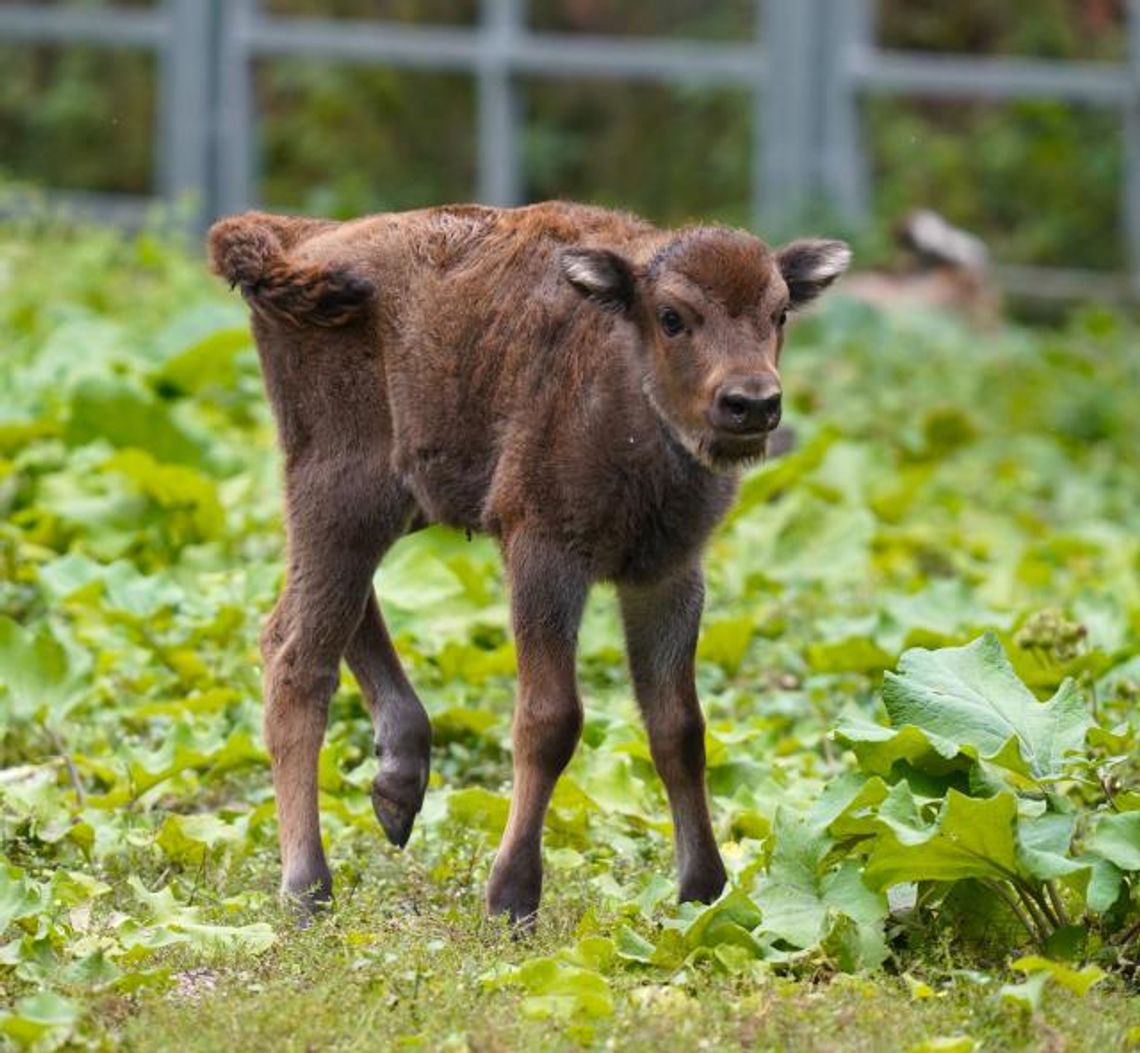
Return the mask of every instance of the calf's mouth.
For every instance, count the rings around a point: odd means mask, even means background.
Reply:
[[[765,428],[746,432],[737,430],[715,429],[708,433],[701,444],[704,450],[706,463],[715,470],[733,470],[743,468],[765,457],[771,429]]]

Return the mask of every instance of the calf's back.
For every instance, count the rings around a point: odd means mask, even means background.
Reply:
[[[354,485],[367,486],[369,476],[395,476],[409,496],[413,519],[506,535],[525,523],[587,561],[596,578],[647,579],[699,547],[732,498],[733,482],[696,464],[670,437],[644,397],[635,323],[620,312],[601,310],[571,287],[560,272],[559,257],[569,247],[605,246],[643,266],[670,236],[633,216],[577,205],[550,203],[516,210],[463,206],[377,216],[344,224],[252,214],[221,222],[210,235],[214,268],[242,287],[253,309],[255,336],[290,475],[345,473]],[[273,266],[281,289],[312,286],[293,313],[272,298]],[[256,238],[270,243],[246,272],[236,265]]]

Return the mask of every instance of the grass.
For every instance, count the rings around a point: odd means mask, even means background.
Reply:
[[[950,976],[950,953],[903,976],[821,976],[793,979],[762,968],[729,977],[714,968],[698,968],[666,980],[647,971],[629,971],[612,985],[616,1011],[611,1020],[533,1018],[526,1013],[525,998],[514,990],[487,990],[482,978],[503,964],[558,951],[574,941],[593,897],[583,883],[561,882],[551,888],[541,934],[522,945],[479,917],[479,888],[444,895],[397,861],[385,860],[368,869],[367,880],[332,917],[302,933],[293,933],[256,962],[221,963],[185,983],[184,990],[153,997],[133,1010],[123,1032],[123,1047],[138,1051],[239,1049],[250,1051],[418,1049],[479,1051],[600,1048],[652,1053],[668,1050],[890,1051],[911,1049],[930,1039],[968,1036],[990,1050],[1105,1050],[1122,1048],[1124,1034],[1140,1025],[1140,1000],[1117,983],[1099,991],[1094,999],[1058,990],[1035,1014],[992,998],[997,982]],[[596,918],[603,932],[617,919]]]
[[[1062,953],[1074,971],[1095,962],[1106,975],[1082,997],[1055,980],[1037,989],[1011,964],[1034,948],[1010,915],[966,883],[918,882],[919,906],[875,920],[885,959],[863,967],[846,952],[844,902],[820,910],[818,932],[795,943],[774,930],[775,911],[741,929],[731,908],[677,908],[667,810],[630,697],[612,592],[598,589],[583,624],[579,670],[588,713],[583,745],[559,788],[546,833],[547,883],[539,932],[521,941],[481,914],[484,882],[506,811],[514,663],[499,561],[491,543],[432,530],[397,545],[377,578],[387,620],[436,730],[429,798],[405,853],[389,848],[373,818],[366,793],[375,764],[359,692],[348,674],[334,704],[321,772],[323,821],[338,894],[335,909],[303,931],[277,905],[276,827],[261,736],[256,634],[280,583],[282,545],[276,453],[242,307],[206,276],[198,256],[147,234],[136,240],[48,225],[0,232],[0,607],[0,1048],[178,1050],[472,1049],[1110,1050],[1140,1043],[1135,943],[1113,943],[1138,908],[1134,873],[1109,912],[1080,911],[1081,939]],[[1087,753],[1105,785],[1062,782],[1055,794],[1080,815],[1140,810],[1136,701],[1140,696],[1140,455],[1128,394],[1140,389],[1135,330],[1123,319],[1089,308],[1058,330],[973,333],[935,316],[884,317],[841,299],[793,333],[783,368],[798,450],[748,477],[737,509],[709,546],[709,598],[699,652],[714,814],[735,890],[768,903],[787,818],[808,816],[824,790],[859,776],[857,759],[831,734],[842,719],[883,720],[880,680],[908,647],[956,647],[986,630],[997,633],[1019,677],[1044,699],[1069,676],[1102,729]],[[1085,903],[1078,878],[1060,889],[1072,909]]]

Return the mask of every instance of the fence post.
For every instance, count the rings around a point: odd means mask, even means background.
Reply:
[[[763,181],[760,210],[766,224],[774,226],[773,235],[787,234],[816,195],[813,178],[813,146],[817,121],[816,80],[819,74],[814,59],[813,46],[818,28],[818,0],[766,0],[764,27],[766,62],[766,78],[761,102],[762,116],[761,154]]]
[[[1133,296],[1140,299],[1140,0],[1129,0],[1127,11],[1128,59],[1131,76],[1131,93],[1124,110],[1125,166],[1123,176],[1123,213],[1126,232],[1127,259]]]
[[[156,140],[158,144],[159,190],[168,203],[177,204],[184,198],[191,198],[191,223],[199,228],[210,205],[210,51],[211,4],[198,0],[165,0],[165,34],[158,55],[160,63],[160,100],[157,112]]]
[[[767,45],[765,39],[769,24],[766,14],[771,0],[756,0],[754,14],[753,41],[755,53],[754,75],[750,95],[751,154],[750,159],[750,194],[749,211],[753,228],[762,230],[768,199],[767,174],[767,152],[766,131],[767,127],[766,100],[767,87],[771,79],[769,61],[766,52]]]
[[[821,92],[822,118],[817,158],[819,183],[824,198],[835,206],[843,219],[857,226],[867,224],[871,209],[866,153],[863,141],[857,72],[866,63],[874,47],[875,33],[875,0],[825,0],[827,9],[821,37],[825,53],[819,67],[824,81]]]
[[[481,7],[481,44],[477,72],[477,192],[480,202],[495,205],[512,205],[520,202],[522,195],[518,141],[518,109],[511,69],[511,45],[521,23],[518,0],[483,0]]]
[[[216,180],[213,212],[220,214],[237,212],[256,204],[259,137],[254,115],[253,76],[250,45],[258,16],[258,0],[208,0],[217,4],[219,18],[216,54],[215,138]]]

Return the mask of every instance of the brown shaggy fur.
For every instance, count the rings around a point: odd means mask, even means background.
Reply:
[[[331,879],[320,842],[316,774],[328,705],[344,656],[360,682],[374,722],[380,769],[372,788],[375,810],[390,840],[403,845],[422,802],[428,774],[431,725],[391,646],[372,587],[373,570],[386,549],[406,531],[430,522],[489,532],[501,543],[509,579],[519,667],[519,697],[515,718],[515,785],[509,821],[492,873],[487,904],[519,921],[534,917],[541,890],[541,830],[550,795],[578,740],[583,716],[574,675],[576,634],[587,591],[599,579],[617,583],[635,689],[673,812],[682,899],[710,900],[725,884],[704,788],[703,721],[694,685],[693,663],[702,599],[700,549],[733,498],[738,469],[763,454],[766,437],[779,419],[778,361],[786,313],[813,299],[848,265],[843,243],[807,239],[775,252],[746,232],[703,226],[670,233],[626,214],[562,202],[515,209],[456,206],[335,223],[252,213],[221,221],[209,233],[211,265],[246,297],[284,453],[289,551],[287,585],[264,633],[267,744],[273,760],[286,891],[308,907],[329,898]]]

